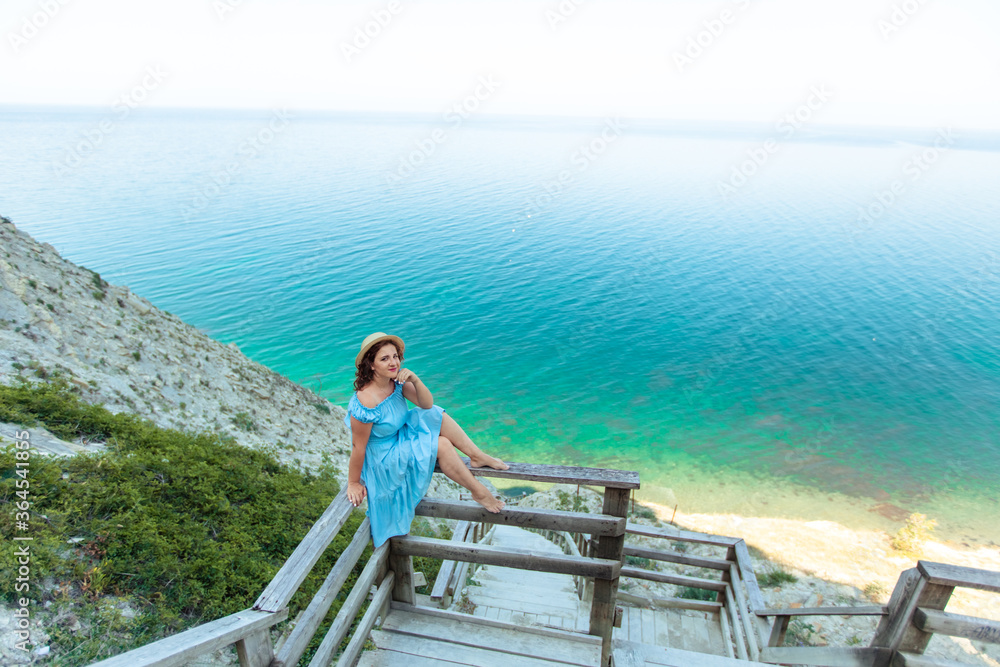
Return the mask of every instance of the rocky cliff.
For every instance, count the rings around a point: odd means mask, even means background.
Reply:
[[[351,441],[343,423],[344,409],[244,356],[235,344],[223,345],[123,286],[111,285],[94,272],[62,258],[53,246],[36,241],[5,218],[0,219],[0,382],[12,384],[16,375],[40,379],[58,372],[79,388],[85,401],[104,404],[111,411],[136,413],[163,427],[228,434],[250,448],[274,443],[282,459],[303,468],[314,468],[326,452],[345,476]]]

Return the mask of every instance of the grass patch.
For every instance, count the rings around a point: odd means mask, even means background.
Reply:
[[[757,580],[759,585],[770,588],[779,587],[784,584],[789,583],[796,583],[798,580],[796,576],[785,570],[779,567],[775,567],[757,575]]]
[[[417,593],[430,595],[443,562],[441,559],[425,557],[413,557],[413,563],[414,571],[423,572],[427,582],[426,586],[415,588]],[[422,517],[416,517],[411,525],[410,535],[421,537],[426,537],[450,540],[453,534],[452,529],[443,525],[436,527],[433,523]]]
[[[648,569],[650,568],[651,562],[649,558],[627,555],[625,557],[625,562],[630,565],[636,566],[641,568]]]
[[[692,587],[682,587],[677,597],[685,599],[704,601],[715,601],[717,597],[717,593],[713,591],[705,589]]]
[[[113,414],[100,406],[86,404],[63,379],[44,384],[0,385],[0,420],[22,424],[27,431],[40,424],[64,440],[82,437],[107,443],[108,451],[65,458],[46,457],[10,446],[0,450],[0,533],[8,542],[14,535],[31,537],[32,588],[27,593],[14,591],[17,566],[13,548],[0,551],[0,597],[8,603],[27,594],[38,613],[47,604],[52,655],[62,665],[84,665],[249,607],[339,491],[334,468],[326,464],[314,474],[299,472],[280,463],[271,451],[250,450],[225,437],[162,429],[131,414]],[[355,512],[290,602],[290,619],[306,605],[364,518]],[[17,482],[27,480],[31,505],[27,531],[16,525]],[[24,478],[16,473],[18,460],[31,463]],[[352,584],[368,556],[364,556],[348,583]],[[335,600],[327,625],[343,602]],[[325,631],[321,631],[307,655],[314,652]]]

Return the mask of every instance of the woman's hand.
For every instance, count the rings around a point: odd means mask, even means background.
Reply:
[[[348,484],[347,495],[348,499],[354,507],[358,507],[362,503],[366,496],[366,487],[359,482],[349,482]]]
[[[413,383],[415,386],[418,381],[419,383],[419,377],[411,370],[406,368],[402,368],[398,371],[396,381],[400,384],[404,384],[408,381]]]

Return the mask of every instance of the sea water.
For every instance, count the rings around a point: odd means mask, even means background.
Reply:
[[[222,342],[236,342],[247,355],[344,406],[352,390],[354,354],[365,335],[379,329],[404,337],[407,364],[484,449],[508,460],[635,469],[642,474],[641,498],[690,511],[837,520],[858,526],[894,529],[908,512],[926,512],[948,538],[1000,542],[996,513],[1000,491],[1000,189],[1000,154],[994,144],[946,127],[913,132],[804,130],[790,139],[774,128],[645,123],[628,119],[563,120],[312,114],[289,111],[141,111],[123,119],[103,110],[7,109],[0,116],[0,213],[68,258],[126,286]]]

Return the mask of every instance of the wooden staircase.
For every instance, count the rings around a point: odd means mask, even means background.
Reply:
[[[601,515],[514,507],[493,515],[473,503],[427,498],[417,507],[417,515],[457,520],[462,528],[451,541],[408,536],[394,537],[371,554],[310,662],[309,667],[369,665],[473,665],[481,667],[576,665],[595,667],[759,667],[767,663],[837,667],[950,667],[957,664],[922,656],[931,634],[938,633],[1000,643],[1000,622],[947,613],[944,609],[955,586],[1000,593],[1000,573],[922,562],[903,574],[887,607],[865,608],[766,609],[743,539],[632,524],[626,518],[630,490],[638,488],[637,472],[511,463],[510,470],[470,469],[476,475],[604,487],[605,496]],[[366,518],[290,631],[273,644],[272,627],[288,617],[288,603],[354,510],[343,492],[336,497],[251,608],[97,663],[99,667],[180,667],[201,654],[234,644],[242,667],[291,667],[298,664],[371,540]],[[870,647],[782,647],[791,616],[840,614],[863,613],[883,617]],[[474,586],[468,586],[464,606],[475,605],[471,614],[431,606],[435,597],[416,596],[412,556],[424,556],[444,560],[435,588],[439,605],[461,595],[471,567]],[[716,592],[715,602],[670,598],[643,599],[618,591],[620,578],[642,579]],[[701,543],[724,551],[712,558],[689,556],[684,549],[625,546],[626,534],[656,539],[666,544]],[[707,571],[700,576],[623,565],[626,555]],[[376,650],[363,651],[370,637]],[[560,541],[561,548],[538,533]]]

